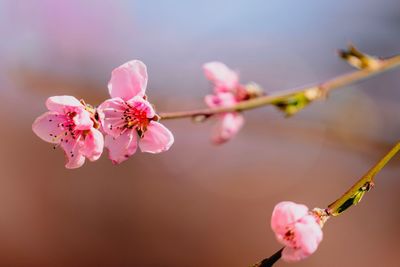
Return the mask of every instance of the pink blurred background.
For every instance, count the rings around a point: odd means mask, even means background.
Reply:
[[[246,126],[232,142],[220,147],[210,145],[209,138],[213,123],[194,124],[188,120],[165,121],[166,125],[174,132],[176,142],[169,152],[160,155],[138,154],[119,166],[113,166],[106,156],[77,170],[65,170],[62,152],[41,141],[30,131],[33,120],[45,110],[44,101],[48,96],[65,94],[83,98],[89,103],[98,104],[108,96],[106,86],[113,68],[131,59],[140,59],[148,65],[149,79],[148,95],[159,111],[174,111],[204,107],[203,96],[212,90],[202,74],[201,65],[207,61],[220,60],[240,71],[242,82],[256,81],[270,93],[322,80],[353,70],[336,57],[335,51],[351,41],[364,51],[378,56],[389,56],[400,52],[400,4],[398,0],[306,1],[272,0],[210,1],[154,1],[0,0],[0,98],[1,145],[0,156],[0,266],[248,266],[280,249],[269,226],[270,213],[277,202],[287,200],[323,207],[337,198],[400,138],[400,70],[395,70],[333,93],[327,101],[314,104],[291,119],[284,119],[282,114],[270,107],[246,113]],[[398,206],[400,199],[399,156],[378,176],[376,188],[364,198],[360,205],[328,223],[324,229],[324,240],[313,257],[292,266],[398,266],[400,212]],[[275,266],[288,266],[283,261]]]

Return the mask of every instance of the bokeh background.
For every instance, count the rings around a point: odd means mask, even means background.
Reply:
[[[246,126],[232,142],[218,148],[208,142],[214,121],[194,125],[190,120],[165,121],[175,136],[175,145],[166,153],[155,155],[138,153],[120,166],[113,166],[105,154],[97,163],[87,163],[78,170],[65,170],[63,152],[43,142],[30,131],[33,119],[45,111],[44,101],[51,95],[73,95],[96,105],[108,97],[106,85],[112,69],[131,59],[140,59],[147,64],[149,73],[148,95],[159,111],[174,111],[204,107],[202,97],[212,89],[203,76],[201,65],[207,61],[220,60],[239,71],[243,82],[256,81],[270,93],[324,80],[353,69],[337,58],[336,50],[352,42],[365,52],[385,57],[400,53],[400,2],[396,0],[302,0],[248,0],[156,1],[0,0],[0,7],[0,242],[0,266],[141,266],[145,267],[190,266],[248,266],[280,249],[269,226],[270,213],[277,202],[287,200],[324,207],[338,197],[400,138],[400,70],[395,70],[332,93],[328,101],[315,103],[291,119],[285,119],[278,111],[269,107],[246,113]],[[400,178],[400,161],[398,156],[378,177],[376,188],[364,198],[360,205],[328,223],[324,229],[324,240],[313,257],[292,266],[399,266]],[[282,261],[276,266],[290,266]]]

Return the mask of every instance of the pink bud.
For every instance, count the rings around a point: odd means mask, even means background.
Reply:
[[[323,236],[319,220],[316,216],[310,213],[308,208],[304,205],[294,203],[294,202],[285,201],[277,204],[274,209],[271,220],[271,227],[275,234],[278,241],[285,246],[284,250],[282,252],[282,259],[288,262],[295,262],[306,258],[310,255],[315,252],[319,244],[322,240]]]

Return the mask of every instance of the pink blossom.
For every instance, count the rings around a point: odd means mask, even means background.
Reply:
[[[220,62],[210,62],[203,65],[204,72],[207,79],[211,81],[214,85],[215,91],[216,93],[221,92],[234,92],[239,85],[239,78],[238,74],[234,71],[230,69],[224,64]]]
[[[288,201],[281,202],[276,205],[272,214],[271,223],[272,230],[274,231],[278,241],[285,246],[284,250],[282,252],[282,259],[288,262],[295,262],[303,259],[315,252],[320,242],[322,241],[323,235],[319,221],[316,215],[310,213],[308,209],[305,205],[298,204]]]
[[[113,163],[117,164],[124,161],[136,152],[138,145],[142,152],[155,153],[159,153],[168,150],[174,142],[174,138],[171,132],[164,126],[158,122],[156,114],[152,106],[146,99],[145,92],[148,78],[145,64],[137,59],[124,64],[113,70],[111,79],[108,85],[109,92],[112,98],[105,101],[97,108],[102,122],[102,127],[105,134],[105,145],[109,151],[109,157]]]
[[[205,103],[210,107],[227,107],[232,106],[248,98],[245,87],[239,84],[239,77],[237,73],[231,70],[224,64],[220,62],[210,62],[203,65],[205,76],[214,84],[214,94],[205,96]],[[213,143],[220,144],[226,142],[235,136],[241,128],[243,126],[244,120],[243,116],[238,112],[228,112],[217,115],[217,123],[212,137]]]
[[[71,96],[54,96],[47,99],[46,105],[49,111],[38,117],[33,123],[32,128],[35,134],[46,142],[52,143],[57,146],[61,146],[65,153],[67,161],[65,167],[70,169],[77,168],[83,165],[86,157],[91,161],[97,160],[101,155],[103,150],[104,142],[103,136],[100,131],[94,128],[93,114],[89,112],[83,104],[75,98]]]

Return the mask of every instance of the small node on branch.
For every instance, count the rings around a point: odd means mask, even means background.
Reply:
[[[153,118],[150,120],[156,121],[156,122],[160,121],[161,117],[157,114],[155,114]]]
[[[206,121],[207,119],[211,117],[211,115],[196,115],[192,117],[192,121],[195,123],[201,123]]]
[[[258,84],[254,82],[251,82],[245,85],[245,93],[247,94],[247,98],[250,99],[251,99],[265,95],[265,93],[262,87]]]
[[[361,52],[354,46],[350,44],[347,50],[339,50],[338,52],[340,57],[346,61],[352,66],[358,69],[362,69],[375,70],[379,68],[381,64],[381,60],[377,58]]]
[[[306,107],[313,101],[325,97],[319,87],[313,87],[302,91],[286,96],[276,100],[272,104],[276,106],[280,110],[285,113],[286,116],[289,117],[295,114]]]

